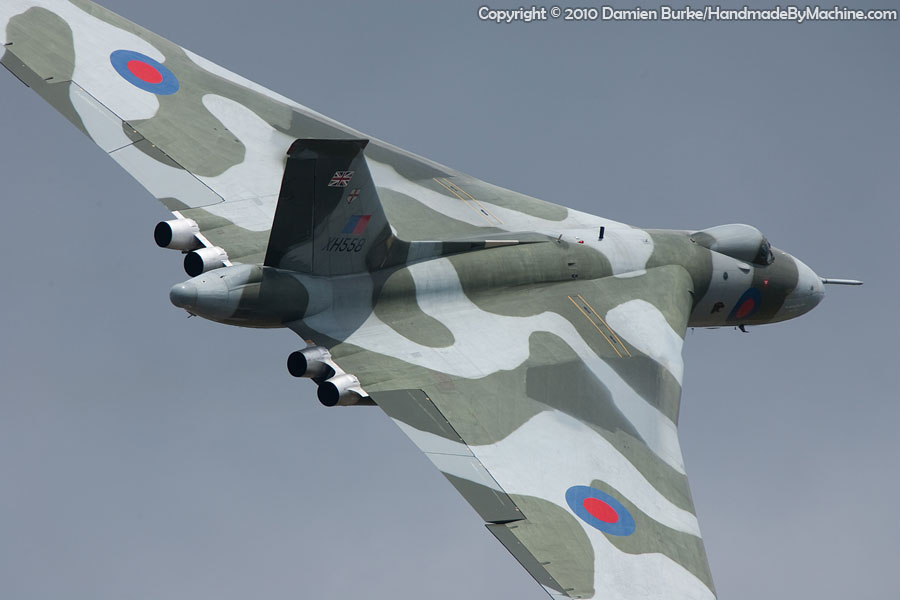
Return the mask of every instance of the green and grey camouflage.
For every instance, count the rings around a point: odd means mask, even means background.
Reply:
[[[714,590],[677,436],[683,368],[681,349],[687,327],[741,327],[789,320],[812,310],[824,296],[824,281],[801,261],[774,247],[754,226],[733,224],[695,231],[641,229],[502,189],[355,131],[236,75],[86,0],[5,0],[0,7],[2,64],[79,128],[176,215],[155,228],[157,245],[183,252],[189,280],[171,288],[171,302],[195,315],[240,327],[288,327],[307,342],[287,359],[291,375],[313,379],[325,405],[376,405],[385,411],[469,502],[495,536],[554,598],[713,598]]]

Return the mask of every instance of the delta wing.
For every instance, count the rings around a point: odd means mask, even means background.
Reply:
[[[87,0],[4,0],[0,5],[0,42],[3,46],[2,64],[73,123],[178,217],[192,220],[190,233],[204,246],[222,249],[215,257],[220,265],[263,262],[288,149],[296,138],[349,139],[368,137],[225,69]],[[482,236],[497,232],[616,224],[609,221],[494,186],[375,139],[366,151],[372,173],[392,226],[405,239],[434,239]]]
[[[692,280],[681,266],[657,267],[631,276],[512,288],[501,292],[466,289],[476,269],[494,270],[514,248],[498,248],[415,264],[394,272],[380,288],[379,299],[363,323],[350,332],[327,311],[291,326],[308,340],[327,347],[341,368],[356,375],[371,399],[385,410],[478,512],[491,531],[552,596],[580,598],[713,598],[713,586],[689,490],[676,429],[683,369],[681,347],[692,303]]]

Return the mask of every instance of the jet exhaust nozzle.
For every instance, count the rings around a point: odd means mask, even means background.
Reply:
[[[359,385],[359,381],[355,376],[346,373],[335,376],[321,383],[318,388],[317,393],[318,398],[322,404],[328,407],[339,405],[351,405],[359,403],[362,395],[358,393]]]
[[[287,367],[290,374],[295,377],[307,377],[315,380],[322,379],[326,379],[334,375],[334,370],[326,362],[331,358],[331,354],[324,347],[318,346],[312,346],[296,351],[288,356],[287,363]]]

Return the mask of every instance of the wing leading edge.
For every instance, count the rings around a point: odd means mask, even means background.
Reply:
[[[353,373],[479,512],[494,533],[552,595],[579,597],[683,598],[712,596],[712,585],[683,467],[675,426],[681,387],[681,343],[690,306],[690,278],[678,267],[657,268],[631,277],[518,288],[493,293],[464,290],[465,257],[447,257],[396,270],[377,286],[413,287],[416,295],[388,294],[372,308],[370,293],[340,298],[340,305],[294,328],[330,349],[343,368]],[[296,138],[361,138],[357,132],[237,76],[87,0],[6,0],[0,4],[1,63],[63,114],[170,209],[196,221],[208,245],[222,246],[235,261],[263,263],[288,148]],[[495,233],[620,225],[493,186],[373,139],[365,154],[388,220],[403,239],[492,239]]]
[[[377,304],[365,323],[349,336],[329,329],[327,317],[294,328],[305,337],[327,345],[342,368],[357,375],[367,391],[478,512],[491,531],[552,596],[579,598],[711,598],[715,594],[684,468],[676,428],[682,376],[681,347],[691,306],[692,280],[681,267],[662,267],[624,277],[513,289],[500,293],[464,292],[454,259],[440,259],[398,271],[391,278],[409,278],[417,291],[414,300],[393,299]]]
[[[223,247],[231,261],[262,264],[289,146],[296,138],[355,139],[369,137],[239,76],[88,0],[4,0],[0,5],[1,63],[80,129],[163,204],[178,215],[197,222],[204,245]],[[482,182],[374,138],[365,152],[387,216],[398,235],[404,239],[453,239],[484,236],[500,232],[617,224]]]

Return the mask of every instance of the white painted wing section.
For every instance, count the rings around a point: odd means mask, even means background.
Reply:
[[[420,390],[399,390],[372,395],[373,399],[394,421],[409,438],[450,481],[486,522],[507,522],[521,519],[522,515],[509,497],[433,404],[426,394]]]
[[[90,138],[157,199],[163,201],[174,199],[191,208],[206,206],[224,201],[217,194],[186,170],[178,167],[160,151],[134,131],[131,139],[125,133],[125,123],[76,83],[71,83],[70,98]],[[153,158],[149,153],[156,153],[159,158]],[[137,144],[142,144],[144,149],[140,149]]]
[[[510,523],[491,522],[489,529],[553,597],[653,599],[714,598],[698,521],[691,507],[676,425],[649,391],[636,384],[641,376],[667,379],[659,393],[679,393],[683,367],[681,353],[691,302],[692,281],[684,269],[667,267],[634,271],[630,277],[567,283],[503,294],[503,305],[517,308],[521,316],[498,314],[466,295],[451,260],[439,259],[408,267],[416,288],[416,303],[423,314],[441,323],[452,335],[452,344],[437,348],[412,341],[361,303],[355,331],[324,312],[306,322],[313,329],[346,341],[350,370],[382,361],[384,356],[425,370],[419,391],[436,413],[430,421],[413,414],[406,404],[383,405],[379,396],[411,390],[375,391],[373,398],[475,507],[482,497],[471,489],[503,491],[524,518]],[[529,342],[535,334],[549,334],[566,345],[609,394],[606,399],[589,397],[572,388],[572,402],[520,396],[528,386],[495,387],[489,378],[516,372],[527,378],[531,363],[543,369],[570,358],[532,355]],[[584,505],[572,504],[568,494],[574,489],[586,489],[618,506],[616,518],[623,523],[633,519],[632,530],[597,527]],[[435,386],[434,371],[443,375],[458,389],[476,389],[480,394],[455,413],[453,404],[464,400]],[[519,402],[537,409],[529,418],[492,429],[505,407],[517,414]],[[620,353],[600,338],[600,314],[629,353]],[[609,405],[601,419],[577,408],[593,401]],[[570,299],[583,297],[598,308],[593,320]],[[480,398],[490,397],[491,412],[482,413]],[[575,555],[592,557],[591,564],[581,567]],[[372,376],[384,388],[385,370]],[[473,443],[469,433],[494,440]],[[581,575],[574,576],[567,564],[578,564]],[[453,422],[453,414],[464,417],[465,422]],[[413,376],[405,375],[402,381],[408,386]],[[341,354],[340,344],[331,351]],[[347,302],[348,294],[336,294]]]

